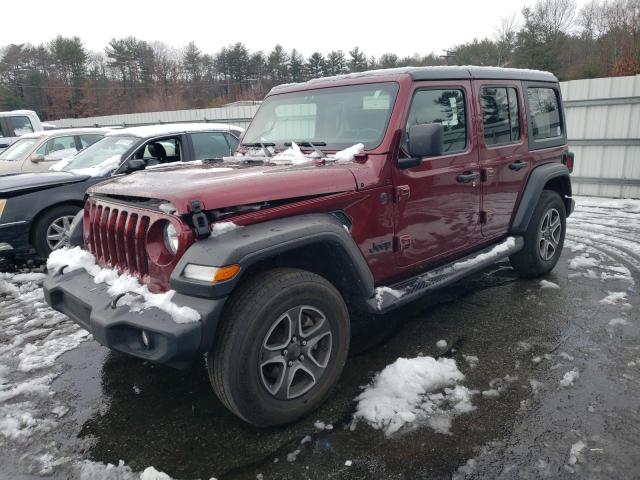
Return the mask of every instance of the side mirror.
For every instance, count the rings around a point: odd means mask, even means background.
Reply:
[[[38,163],[43,161],[45,160],[45,156],[41,154],[32,154],[30,157],[30,161],[34,163]]]
[[[143,170],[146,168],[146,162],[142,159],[132,159],[128,161],[127,166],[127,172],[133,172]]]
[[[419,165],[424,157],[441,155],[443,150],[443,126],[439,123],[431,123],[427,124],[416,124],[409,128],[408,136],[409,136],[408,142],[409,158],[400,158],[398,161],[398,167],[402,169],[410,168]]]
[[[410,127],[409,132],[409,154],[413,157],[424,157],[441,155],[443,150],[443,126],[439,123],[429,123],[427,124],[417,124]]]

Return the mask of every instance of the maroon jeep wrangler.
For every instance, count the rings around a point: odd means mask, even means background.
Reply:
[[[350,340],[350,312],[384,313],[507,257],[521,275],[531,277],[547,274],[559,260],[565,235],[565,218],[574,210],[569,177],[574,158],[567,148],[565,123],[558,80],[552,74],[538,71],[473,67],[427,67],[386,70],[353,74],[276,87],[269,93],[250,125],[235,156],[191,166],[171,166],[149,169],[93,187],[71,234],[72,244],[85,246],[98,267],[133,276],[144,285],[134,295],[171,294],[144,308],[134,308],[92,269],[53,267],[45,284],[46,302],[90,331],[98,342],[115,350],[176,367],[184,367],[205,353],[212,387],[223,403],[243,420],[261,426],[289,423],[317,408],[330,393],[346,362]],[[195,313],[190,322],[174,312]]]

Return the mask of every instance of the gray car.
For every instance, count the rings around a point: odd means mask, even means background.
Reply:
[[[10,146],[0,154],[0,175],[9,174],[47,171],[53,165],[61,160],[71,158],[79,151],[91,145],[101,139],[112,129],[104,128],[76,128],[72,129],[51,130],[35,132],[23,135]]]

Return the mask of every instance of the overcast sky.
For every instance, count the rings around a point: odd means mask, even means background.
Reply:
[[[273,1],[247,0],[243,1],[179,0],[111,0],[107,2],[93,2],[85,0],[31,0],[27,2],[4,1],[1,8],[0,45],[29,42],[35,44],[48,41],[58,35],[79,36],[90,50],[102,50],[110,39],[130,36],[149,41],[160,40],[173,47],[180,48],[193,39],[204,52],[214,52],[224,46],[240,41],[250,49],[268,51],[278,42],[287,49],[297,48],[306,56],[317,50],[323,53],[336,49],[348,50],[357,44],[369,56],[392,52],[401,56],[434,52],[440,55],[445,48],[477,38],[492,37],[501,18],[519,13],[523,6],[532,4],[534,0],[459,0],[431,1],[426,0],[378,1],[323,0],[319,1]],[[578,6],[587,0],[578,0]]]

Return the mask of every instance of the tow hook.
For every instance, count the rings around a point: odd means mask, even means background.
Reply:
[[[191,203],[192,221],[195,232],[198,239],[201,239],[209,237],[211,233],[208,219],[206,215],[202,210],[201,202],[198,200],[193,200]]]
[[[60,276],[64,274],[64,269],[68,267],[66,264],[62,266],[55,272],[55,276]]]
[[[113,310],[114,308],[114,311],[117,307],[117,304],[120,299],[126,295],[126,293],[120,293],[113,298],[110,305]]]

